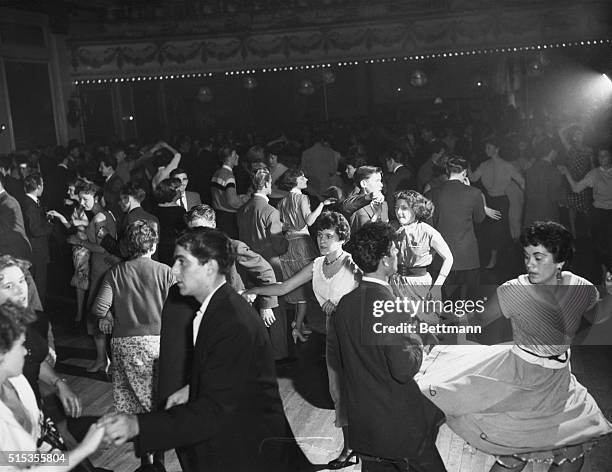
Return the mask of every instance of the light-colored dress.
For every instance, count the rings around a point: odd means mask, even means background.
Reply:
[[[42,419],[42,415],[38,407],[35,395],[30,385],[24,375],[19,375],[9,379],[21,402],[26,415],[32,427],[32,431],[26,431],[22,425],[18,422],[13,412],[0,400],[0,450],[5,451],[21,451],[32,452],[37,450],[36,443],[41,434],[40,423]],[[7,470],[18,470],[16,468]]]
[[[515,344],[487,346],[473,345],[435,347],[424,362],[416,378],[423,393],[445,413],[448,425],[471,445],[489,454],[506,456],[516,455],[526,461],[545,460],[559,462],[564,458],[573,460],[588,451],[599,437],[612,433],[612,425],[604,416],[593,398],[571,373],[569,344],[577,331],[582,317],[598,300],[598,291],[589,281],[568,272],[563,272],[563,284],[554,288],[534,285],[523,275],[500,286],[497,293],[502,314],[511,320]],[[568,452],[563,447],[583,445],[579,453]]]
[[[342,297],[358,287],[358,274],[355,274],[354,265],[350,256],[346,257],[340,269],[330,278],[326,277],[323,271],[323,265],[326,257],[322,256],[317,258],[313,261],[313,270],[312,287],[318,302],[322,306],[329,300],[336,306]],[[336,415],[335,424],[338,427],[346,426],[348,422],[345,403],[341,398],[342,384],[342,380],[339,373],[329,363],[330,356],[326,355],[329,385],[329,391],[333,401]],[[331,316],[326,316],[326,332],[328,328]],[[329,352],[329,343],[326,343],[326,353]]]
[[[287,280],[315,259],[319,253],[310,235],[306,221],[311,212],[309,199],[299,191],[292,191],[279,202],[278,207],[285,237],[288,242],[287,252],[280,256],[280,263],[283,280]],[[286,295],[286,302],[291,303],[305,303],[306,299],[305,288],[301,286]]]

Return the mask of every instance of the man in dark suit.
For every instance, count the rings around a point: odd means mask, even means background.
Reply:
[[[74,142],[62,160],[52,171],[45,175],[47,183],[44,198],[45,208],[61,211],[64,205],[69,183],[76,178],[75,163],[80,151],[80,146]]]
[[[200,306],[193,321],[193,361],[190,382],[170,397],[167,404],[167,410],[137,415],[121,415],[109,416],[101,420],[105,427],[107,439],[119,445],[134,437],[136,450],[142,452],[177,448],[184,471],[193,472],[216,471],[278,471],[287,469],[278,450],[271,451],[270,444],[272,438],[288,438],[287,423],[278,389],[271,347],[263,324],[249,304],[225,282],[233,261],[229,238],[219,231],[206,228],[194,228],[177,239],[173,270],[181,296],[195,298],[194,306]]]
[[[120,196],[121,190],[124,184],[119,175],[115,170],[117,166],[117,158],[113,155],[105,155],[100,158],[98,170],[105,180],[103,189],[104,191],[104,198],[106,209],[112,212],[118,223],[120,223],[123,217],[120,204]]]
[[[478,244],[475,231],[475,225],[482,222],[486,218],[483,194],[480,190],[469,185],[469,181],[467,177],[468,162],[459,157],[451,157],[446,164],[449,172],[449,180],[437,187],[433,188],[429,196],[435,205],[433,220],[433,225],[441,234],[451,250],[454,258],[454,263],[444,286],[445,298],[452,298],[457,288],[461,289],[453,298],[458,299],[466,299],[466,297],[475,297],[479,282],[479,273],[480,265]]]
[[[17,200],[8,193],[3,186],[2,179],[0,179],[0,254],[9,254],[21,259],[31,261],[32,257],[32,249],[25,232],[23,216],[21,208]]]
[[[441,472],[446,470],[435,445],[438,429],[444,418],[443,413],[423,395],[413,377],[419,370],[422,359],[421,339],[415,334],[404,335],[384,333],[382,327],[398,325],[402,322],[411,323],[410,314],[381,310],[387,301],[395,306],[395,298],[387,279],[397,271],[397,249],[394,243],[395,231],[387,224],[378,222],[365,224],[355,236],[353,259],[364,273],[360,286],[340,299],[328,333],[328,360],[341,374],[344,382],[349,428],[349,446],[362,458],[364,472],[387,471]]]
[[[33,277],[41,299],[44,302],[46,296],[47,278],[47,266],[50,261],[49,240],[53,227],[48,219],[45,211],[41,205],[41,199],[44,189],[44,183],[41,175],[36,172],[25,177],[24,182],[25,197],[22,203],[22,210],[24,221],[25,230],[31,244],[32,250],[32,261]]]
[[[395,201],[393,196],[396,191],[402,190],[406,190],[415,188],[415,185],[413,173],[401,162],[401,154],[397,153],[390,153],[385,155],[385,164],[388,172],[386,180],[386,186],[385,199],[388,205],[391,219],[395,219]]]
[[[353,178],[356,185],[361,188],[361,193],[352,197],[351,199],[355,198],[359,195],[363,196],[372,194],[373,197],[369,205],[366,205],[354,212],[349,219],[351,226],[351,233],[356,233],[365,223],[378,221],[387,222],[389,221],[387,202],[384,199],[382,192],[383,185],[382,180],[382,173],[379,168],[371,166],[361,166],[356,170]]]
[[[180,168],[173,169],[170,174],[170,177],[179,179],[181,181],[180,192],[180,199],[179,204],[187,211],[193,208],[193,207],[202,203],[201,201],[200,194],[196,192],[186,190],[189,182],[189,178],[187,173],[184,169]]]
[[[187,383],[193,354],[192,337],[192,321],[195,313],[199,307],[192,297],[182,297],[177,287],[172,287],[163,308],[160,347],[158,398],[164,405],[169,396]],[[236,259],[227,278],[228,284],[238,292],[252,286],[263,286],[276,283],[274,271],[268,262],[260,255],[251,250],[245,243],[237,240],[229,239]],[[184,216],[188,228],[216,228],[215,213],[209,205],[201,205],[194,208]],[[265,325],[270,326],[274,320],[275,315],[271,311],[278,306],[277,296],[261,296],[255,301]]]
[[[253,175],[252,184],[255,192],[250,200],[238,210],[237,215],[239,234],[239,240],[243,242],[254,251],[259,254],[271,265],[274,270],[277,280],[282,280],[282,272],[280,266],[280,256],[286,252],[288,245],[287,241],[282,233],[282,226],[279,211],[269,204],[268,198],[272,190],[270,172],[266,169],[260,169]],[[279,310],[276,320],[270,327],[270,336],[276,359],[279,360],[288,357],[287,332],[287,319],[283,310]]]
[[[142,184],[136,181],[126,183],[121,189],[119,206],[124,214],[116,239],[107,233],[103,235],[100,245],[110,253],[118,257],[125,259],[130,258],[126,236],[126,229],[132,223],[138,220],[142,220],[150,222],[158,231],[160,226],[158,218],[144,210],[141,206],[142,201],[146,198],[146,190]],[[106,232],[105,228],[101,228],[100,235]]]

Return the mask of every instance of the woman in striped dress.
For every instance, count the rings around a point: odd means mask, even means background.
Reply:
[[[280,257],[283,280],[288,280],[315,259],[319,253],[311,237],[308,229],[317,219],[326,205],[330,205],[334,200],[328,199],[322,202],[312,212],[308,197],[301,192],[306,188],[308,180],[300,169],[288,169],[283,175],[279,183],[279,189],[290,192],[279,202],[278,206],[285,236],[288,241],[288,251]],[[305,286],[300,286],[286,295],[285,301],[296,306],[296,317],[292,325],[294,342],[306,340],[303,323],[306,312],[306,301]]]
[[[583,319],[594,325],[605,320],[612,311],[612,281],[608,276],[606,284],[607,296],[599,302],[599,290],[586,280],[562,269],[571,259],[573,252],[573,239],[571,233],[559,223],[537,222],[524,230],[521,236],[527,273],[500,286],[497,291],[497,304],[489,304],[484,312],[474,317],[470,322],[485,325],[502,316],[509,318],[513,329],[514,345],[503,344],[490,346],[436,346],[424,362],[417,379],[423,393],[445,413],[449,427],[474,447],[498,457],[491,471],[522,471],[528,462],[549,462],[549,471],[577,472],[581,469],[584,456],[602,436],[612,433],[612,425],[604,416],[593,398],[571,373],[569,347]]]

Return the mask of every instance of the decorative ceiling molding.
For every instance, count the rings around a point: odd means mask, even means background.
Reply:
[[[475,50],[524,49],[530,46],[607,39],[611,37],[606,6],[592,3],[587,10],[583,5],[579,4],[565,8],[510,9],[497,12],[491,11],[446,17],[410,19],[323,27],[261,32],[223,36],[198,36],[188,39],[141,41],[93,42],[71,41],[73,75],[74,80],[98,79],[102,78],[194,74],[277,68],[318,63],[332,63],[340,61],[368,61],[376,58],[426,56]]]

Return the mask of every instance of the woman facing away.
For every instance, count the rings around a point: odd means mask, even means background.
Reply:
[[[106,334],[111,335],[113,398],[114,408],[118,413],[137,414],[153,411],[156,402],[155,393],[157,389],[157,368],[160,346],[161,312],[171,286],[176,282],[169,266],[151,259],[157,248],[158,236],[156,228],[149,222],[139,219],[128,226],[126,232],[127,243],[130,259],[117,265],[107,272],[92,309],[93,313],[99,320],[99,329]],[[142,454],[142,465],[153,463],[153,458],[147,454]]]
[[[308,180],[300,169],[289,169],[284,174],[279,184],[280,189],[289,193],[277,204],[283,226],[283,231],[288,242],[288,247],[286,253],[280,256],[280,263],[283,279],[288,280],[311,262],[319,255],[316,247],[310,236],[308,228],[313,225],[326,205],[330,205],[333,201],[329,199],[322,202],[312,212],[308,197],[301,192],[306,189]],[[296,315],[295,320],[292,324],[292,333],[294,340],[306,341],[303,324],[306,313],[306,293],[302,285],[286,295],[286,302],[296,306]]]
[[[313,339],[321,338],[323,345],[329,323],[337,305],[342,297],[356,288],[360,277],[360,273],[349,253],[343,250],[343,245],[350,239],[350,225],[342,214],[334,212],[324,212],[317,221],[317,240],[321,256],[315,259],[289,279],[279,284],[250,288],[245,294],[277,296],[286,295],[302,285],[312,281],[312,288],[316,298],[326,316],[326,320],[309,319],[309,326],[313,331],[309,338],[309,342],[317,342]],[[341,397],[341,379],[336,371],[327,363],[330,394],[334,403],[336,415],[335,425],[343,430],[343,448],[339,456],[327,465],[332,469],[339,469],[355,463],[350,460],[355,457],[348,443],[348,422],[345,405]]]
[[[497,303],[491,303],[470,322],[485,325],[501,316],[509,318],[513,329],[514,345],[472,346],[436,346],[423,364],[418,380],[422,392],[445,413],[448,425],[472,446],[497,457],[491,471],[521,471],[529,461],[545,461],[550,463],[549,472],[578,472],[583,464],[583,457],[600,437],[612,433],[612,425],[604,416],[593,398],[570,371],[570,345],[583,319],[594,325],[606,320],[612,311],[612,281],[607,277],[607,296],[599,301],[599,291],[588,281],[562,268],[571,261],[573,253],[573,236],[564,226],[553,222],[537,222],[523,230],[521,236],[527,273],[505,283],[497,289]]]

